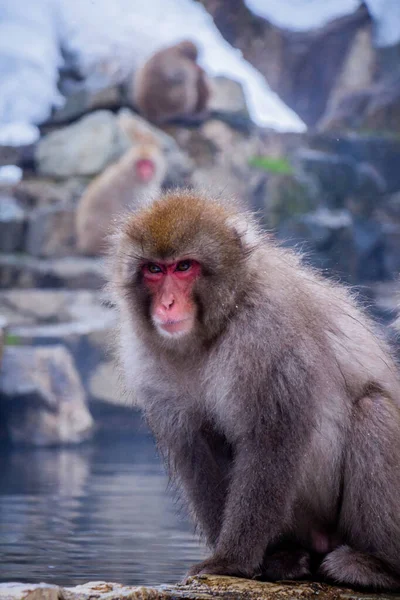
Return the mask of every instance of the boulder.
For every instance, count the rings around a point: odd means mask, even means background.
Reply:
[[[49,446],[63,444],[78,444],[91,438],[93,431],[93,421],[86,405],[85,393],[71,356],[67,349],[59,346],[37,347],[7,346],[4,353],[0,375],[0,397],[2,417],[9,440],[14,444],[41,446]]]
[[[18,251],[22,249],[24,241],[25,222],[26,216],[24,211],[19,205],[16,199],[10,196],[5,196],[0,194],[0,252],[9,252]]]
[[[129,146],[118,125],[116,117],[111,111],[99,110],[88,115],[71,125],[49,133],[38,142],[35,156],[38,170],[40,175],[49,176],[57,178],[65,178],[73,176],[94,176],[119,157]]]
[[[118,379],[116,363],[113,357],[113,337],[115,318],[112,309],[106,305],[100,292],[88,290],[57,290],[41,289],[23,290],[13,289],[0,292],[0,313],[7,319],[9,339],[19,344],[38,346],[62,344],[70,351],[74,359],[89,402],[92,413],[99,427],[111,429],[111,422],[119,427],[131,422],[131,409],[132,401],[122,395]]]
[[[126,406],[125,400],[121,397],[117,374],[116,366],[112,359],[111,352],[112,335],[114,331],[115,321],[112,311],[103,309],[103,314],[82,319],[63,323],[14,326],[9,327],[9,334],[20,344],[36,346],[52,345],[62,345],[68,349],[74,360],[83,385],[90,402],[99,401]]]
[[[41,259],[30,257],[26,255],[0,254],[0,289],[12,287],[23,288],[56,288],[79,289],[101,289],[105,283],[104,276],[104,268],[102,260],[97,258],[71,257],[56,259]]]
[[[211,111],[215,111],[221,113],[229,113],[249,118],[249,113],[242,85],[238,82],[223,76],[209,77],[210,93],[210,98],[208,104],[208,109]]]
[[[114,405],[127,406],[126,402],[121,395],[116,373],[116,365],[112,355],[112,346],[115,316],[111,307],[106,305],[102,296],[98,291],[80,290],[73,291],[63,290],[14,290],[0,291],[0,313],[4,315],[8,322],[10,336],[20,344],[38,346],[63,344],[70,351],[73,357],[88,397],[91,402],[97,401]]]
[[[56,205],[44,206],[34,209],[29,217],[25,249],[30,255],[38,257],[63,257],[75,254],[76,245],[75,224],[75,212],[74,207],[60,204]]]
[[[112,86],[97,90],[80,89],[71,94],[66,93],[66,101],[64,105],[55,109],[50,118],[46,123],[45,126],[61,124],[74,120],[89,112],[101,109],[110,109],[114,110],[118,108],[124,103],[124,99],[120,87],[116,86]]]

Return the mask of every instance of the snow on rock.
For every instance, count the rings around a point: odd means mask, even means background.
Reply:
[[[0,17],[0,140],[2,136],[2,124],[21,122],[34,124],[43,122],[50,114],[52,106],[58,105],[63,101],[57,90],[58,69],[62,66],[60,48],[62,47],[69,64],[79,68],[89,89],[97,89],[107,84],[120,81],[141,64],[155,51],[186,38],[195,40],[202,49],[201,63],[210,75],[225,75],[241,82],[244,87],[251,115],[256,123],[284,130],[301,131],[306,128],[301,119],[272,92],[261,75],[234,49],[224,40],[204,8],[192,0],[116,0],[31,0],[23,5],[13,0],[1,0]]]
[[[353,13],[360,6],[360,0],[336,0],[332,3],[325,0],[245,0],[245,3],[252,12],[266,19],[278,27],[299,31],[305,31],[324,26],[330,21],[344,15]]]
[[[323,0],[245,0],[249,9],[256,14],[268,20],[277,26],[297,31],[321,27],[334,19],[354,12],[361,4],[361,0],[337,0],[330,2]],[[400,42],[400,0],[365,0],[368,10],[376,24],[375,31],[375,44],[379,47],[394,45]]]
[[[372,17],[376,23],[375,38],[375,42],[378,47],[390,46],[400,42],[400,2],[397,0],[366,0],[367,7]]]

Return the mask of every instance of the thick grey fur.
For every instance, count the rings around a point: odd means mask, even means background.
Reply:
[[[206,573],[282,579],[310,576],[313,567],[319,576],[343,584],[391,589],[400,588],[400,384],[398,368],[380,331],[348,290],[303,265],[299,255],[276,244],[270,236],[261,232],[251,216],[226,209],[224,222],[230,242],[225,247],[232,259],[227,261],[206,210],[215,201],[205,198],[205,214],[193,230],[190,205],[199,198],[186,191],[167,195],[161,202],[180,195],[182,202],[182,227],[191,231],[182,237],[181,247],[171,247],[167,257],[152,255],[152,233],[144,231],[136,238],[131,227],[138,215],[132,214],[117,233],[110,255],[110,288],[115,298],[120,320],[119,355],[126,382],[141,407],[172,476],[184,490],[192,515],[212,549],[212,557],[190,569],[190,574]],[[205,274],[193,285],[198,317],[194,332],[186,338],[167,340],[158,334],[151,321],[151,302],[138,270],[141,259],[175,258],[183,256],[200,260]]]

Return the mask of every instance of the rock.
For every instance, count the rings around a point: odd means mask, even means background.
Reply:
[[[389,323],[396,319],[399,314],[400,317],[400,281],[388,281],[384,282],[378,282],[368,285],[368,297],[373,304],[375,310],[385,317],[385,321]]]
[[[84,117],[77,122],[69,126],[50,133],[39,141],[36,152],[36,160],[39,174],[59,178],[64,178],[72,176],[93,176],[101,171],[109,164],[119,157],[129,146],[127,141],[118,125],[116,116],[109,111],[101,110],[92,113]]]
[[[5,331],[7,324],[6,318],[0,313],[0,369],[4,350],[5,340]]]
[[[18,204],[15,198],[8,196],[0,195],[0,252],[11,252],[21,250],[23,246],[25,223],[26,216],[23,210]]]
[[[107,319],[111,310],[105,306],[102,296],[99,291],[87,290],[70,290],[32,289],[28,291],[17,289],[0,290],[0,313],[7,321],[10,326],[41,325],[50,325],[62,323],[69,323],[94,319],[98,320]]]
[[[24,207],[31,209],[55,204],[68,205],[74,205],[83,192],[87,184],[86,178],[70,178],[64,182],[56,182],[50,179],[42,178],[28,178],[15,185],[13,189],[13,194]]]
[[[356,162],[347,156],[342,156],[338,154],[330,154],[323,152],[305,148],[300,150],[297,154],[297,158],[304,172],[314,177],[319,185],[322,203],[333,209],[339,209],[344,207],[346,197],[354,191],[357,181]]]
[[[264,201],[262,207],[265,222],[268,228],[276,228],[281,226],[287,221],[298,216],[312,212],[318,207],[318,190],[312,181],[307,181],[306,177],[293,174],[269,174],[267,178]]]
[[[60,288],[64,287],[70,289],[101,289],[105,282],[103,274],[104,267],[101,259],[95,258],[71,257],[56,259],[39,259],[30,257],[26,255],[0,254],[0,289],[12,287],[23,288]]]
[[[320,206],[315,212],[299,216],[286,223],[278,231],[278,237],[285,241],[288,245],[296,245],[300,243],[307,249],[307,256],[311,263],[353,283],[374,281],[384,279],[388,276],[385,264],[385,237],[382,225],[376,221],[354,216],[347,209],[337,210],[330,210]]]
[[[252,202],[252,190],[263,176],[250,167],[250,159],[257,154],[261,146],[260,140],[256,137],[245,136],[219,120],[213,119],[208,121],[198,128],[190,129],[176,126],[168,128],[169,133],[174,137],[180,147],[188,154],[194,165],[194,169],[191,178],[191,186],[200,191],[211,190],[215,193],[222,192],[226,195],[231,195],[242,200],[248,205]]]
[[[75,209],[71,206],[64,206],[59,204],[57,205],[39,207],[33,210],[29,218],[25,248],[30,255],[39,257],[62,257],[75,254],[76,245],[75,222]]]
[[[209,78],[210,90],[210,98],[208,104],[208,109],[211,111],[215,111],[223,113],[231,113],[250,118],[246,101],[242,85],[238,82],[222,76]]]
[[[287,105],[291,108],[310,126],[315,125],[326,111],[332,97],[345,93],[347,88],[351,90],[355,82],[354,72],[357,72],[357,81],[362,84],[375,74],[370,65],[374,64],[376,52],[372,46],[368,46],[368,55],[365,51],[365,45],[369,44],[371,20],[365,5],[353,13],[334,20],[322,27],[306,31],[291,31],[277,27],[267,20],[257,16],[248,9],[244,0],[227,3],[223,0],[200,0],[214,19],[215,24],[227,41],[242,52],[244,57],[262,73],[271,87]]]
[[[379,220],[382,224],[386,245],[385,258],[385,265],[390,278],[397,279],[400,272],[400,193],[389,195],[381,198],[375,209],[375,218]]]
[[[347,132],[351,128],[356,129],[360,128],[363,118],[370,99],[370,90],[359,90],[361,91],[351,93],[340,99],[335,107],[322,117],[317,126],[318,131],[325,132],[335,132],[339,135],[343,130]]]
[[[372,88],[370,98],[364,115],[360,127],[364,129],[379,131],[387,131],[393,133],[400,133],[400,77],[397,73],[397,77],[385,79]]]
[[[367,217],[373,217],[374,210],[381,202],[386,189],[386,184],[383,178],[375,167],[367,163],[359,163],[356,167],[356,182],[352,193],[346,198],[346,207],[350,210],[352,214]]]
[[[0,313],[7,319],[9,336],[19,344],[37,346],[62,344],[70,351],[75,361],[91,407],[95,411],[96,420],[102,421],[110,417],[111,407],[122,407],[129,411],[130,405],[121,393],[117,375],[116,364],[112,356],[112,343],[115,320],[113,311],[105,305],[102,295],[96,291],[82,290],[78,291],[58,290],[45,290],[33,289],[28,292],[14,289],[0,292]]]
[[[65,104],[61,108],[56,108],[51,117],[44,126],[60,124],[77,119],[83,115],[92,111],[102,109],[114,110],[120,107],[124,101],[120,88],[116,86],[97,90],[82,89],[70,95],[67,95]]]
[[[73,357],[86,392],[90,401],[100,400],[108,403],[127,405],[121,397],[116,370],[116,366],[111,359],[111,344],[115,321],[113,313],[109,311],[103,310],[103,315],[64,323],[23,326],[14,326],[9,328],[9,334],[21,344],[37,346],[61,344],[67,348]]]
[[[395,76],[387,77],[374,84],[344,96],[337,104],[321,121],[318,125],[318,130],[326,132],[339,132],[344,129],[353,129],[361,131],[376,132],[379,136],[383,131],[391,134],[400,132],[400,76],[397,72]]]
[[[341,132],[340,136],[334,133],[314,134],[309,136],[309,144],[312,149],[340,156],[341,158],[357,164],[366,163],[372,166],[377,172],[384,182],[386,189],[386,193],[391,194],[400,190],[400,139],[396,136],[388,135],[364,135],[353,132]]]
[[[41,446],[48,446],[60,444],[76,444],[90,439],[93,432],[93,420],[86,406],[84,391],[70,353],[63,346],[53,346],[32,348],[28,347],[15,347],[7,346],[4,353],[0,376],[0,400],[2,404],[2,413],[9,439],[14,444]]]
[[[328,124],[337,121],[337,116],[343,109],[343,103],[349,105],[346,101],[349,98],[362,98],[365,93],[374,81],[377,68],[377,57],[372,38],[372,29],[369,23],[356,32],[343,63],[341,70],[335,82],[330,94],[325,112],[322,116],[317,125],[319,129],[323,130],[328,127]],[[363,110],[358,113],[359,116],[363,114]]]
[[[399,597],[395,595],[382,593],[378,594],[357,592],[348,589],[315,582],[279,582],[273,583],[237,578],[205,575],[191,578],[186,584],[164,585],[154,587],[136,586],[125,586],[121,584],[100,581],[83,584],[67,588],[61,588],[55,585],[16,583],[0,583],[0,600],[58,600],[90,600],[94,598],[98,600],[175,600],[181,599],[192,600],[211,600],[217,598],[221,600],[323,600],[387,600]]]
[[[0,166],[14,165],[23,166],[27,163],[29,164],[32,162],[32,158],[34,154],[35,144],[13,145],[2,145],[0,142]]]
[[[57,290],[29,290],[29,292],[14,289],[0,292],[0,313],[4,315],[8,322],[10,336],[20,344],[37,346],[62,344],[71,352],[90,401],[94,402],[99,401],[116,405],[128,406],[121,395],[116,374],[116,365],[111,356],[112,335],[115,324],[115,318],[113,310],[105,305],[102,295],[98,292],[86,290],[77,291]]]

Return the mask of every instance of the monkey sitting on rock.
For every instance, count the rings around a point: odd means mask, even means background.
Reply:
[[[210,93],[209,85],[204,70],[197,64],[198,50],[193,42],[187,40],[156,52],[138,71],[133,79],[129,95],[133,104],[146,119],[154,123],[161,124],[179,118],[190,119],[205,116]]]
[[[110,284],[119,316],[119,357],[128,389],[133,389],[171,475],[184,491],[192,513],[213,552],[210,558],[190,568],[189,575],[216,574],[275,580],[316,576],[340,584],[391,590],[400,587],[400,385],[398,368],[381,334],[347,289],[324,278],[301,262],[301,256],[278,245],[271,236],[261,231],[252,216],[238,211],[227,202],[187,191],[169,192],[150,205],[128,215],[115,234],[110,256]]]

